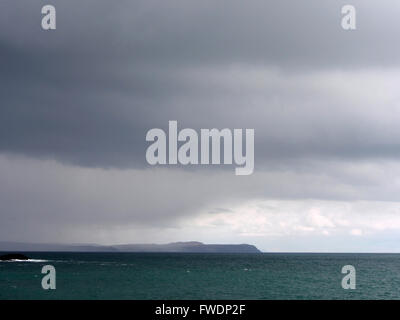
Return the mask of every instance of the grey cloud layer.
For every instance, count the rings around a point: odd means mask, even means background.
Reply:
[[[90,241],[109,243],[143,241],[201,240],[206,242],[251,241],[266,249],[271,240],[277,250],[342,250],[356,236],[379,230],[390,230],[393,217],[398,214],[400,133],[399,121],[400,45],[398,38],[400,5],[398,1],[351,1],[357,8],[358,31],[346,32],[340,28],[340,1],[245,1],[239,0],[213,1],[148,1],[51,1],[57,7],[57,31],[45,32],[40,29],[40,7],[48,2],[4,0],[0,2],[0,240],[85,242]],[[230,167],[227,172],[217,165],[213,171],[178,167],[151,168],[145,163],[146,131],[156,127],[167,129],[168,120],[178,120],[179,128],[255,128],[255,174],[238,178]],[[354,250],[370,248],[382,235],[375,235]],[[325,229],[328,220],[336,223],[339,229]],[[338,224],[345,215],[349,222],[343,229]],[[396,218],[394,232],[400,228],[400,221]],[[273,240],[260,238],[280,234]],[[386,212],[386,218],[380,223],[381,212]],[[317,238],[303,236],[312,231]],[[363,220],[368,207],[371,214]]]
[[[268,209],[271,214],[275,212],[276,217],[289,213],[295,215],[297,210],[306,211],[302,199],[320,199],[327,202],[326,208],[336,211],[328,206],[334,199],[353,204],[358,200],[389,203],[381,205],[387,212],[390,202],[397,202],[399,191],[399,182],[391,177],[400,175],[400,165],[394,162],[383,162],[379,164],[338,162],[316,162],[312,165],[317,173],[322,170],[323,174],[297,170],[272,170],[255,174],[249,177],[238,177],[228,172],[201,174],[196,172],[166,169],[132,170],[80,168],[75,166],[62,165],[56,162],[0,156],[0,175],[2,179],[0,186],[1,219],[0,230],[1,240],[28,241],[98,241],[110,242],[110,233],[117,237],[118,241],[141,241],[144,235],[150,242],[152,234],[147,235],[144,230],[155,229],[153,236],[159,239],[158,232],[170,234],[173,229],[175,238],[171,237],[165,241],[177,240],[181,235],[188,232],[188,227],[181,228],[180,221],[187,219],[189,227],[191,219],[204,223],[199,214],[207,215],[205,221],[218,214],[225,214],[225,220],[240,216],[244,219],[243,228],[246,228],[246,202],[263,201],[270,199],[281,199],[292,203],[290,212],[285,211],[285,207]],[[202,235],[203,229],[199,224],[197,229],[186,235],[195,239]],[[374,219],[379,220],[379,205],[374,213]],[[108,237],[101,239],[101,232],[109,232]],[[121,229],[126,230],[123,236],[118,236]],[[269,228],[276,228],[272,223]],[[363,216],[364,211],[358,213]]]
[[[352,1],[358,10],[359,30],[346,34],[340,27],[340,3],[315,1],[300,2],[286,1],[220,1],[119,1],[115,3],[103,1],[56,1],[58,29],[54,32],[43,32],[40,28],[40,1],[23,2],[2,1],[0,13],[0,54],[3,62],[0,67],[0,151],[23,154],[86,166],[117,167],[144,167],[145,138],[148,129],[155,127],[166,128],[168,120],[177,120],[181,126],[198,128],[223,127],[256,128],[256,164],[261,168],[275,162],[290,162],[292,158],[336,157],[343,158],[394,157],[398,155],[399,130],[392,112],[399,104],[392,83],[399,81],[399,73],[384,71],[388,69],[398,70],[400,47],[397,39],[399,4],[395,1]],[[382,94],[372,95],[371,90]]]

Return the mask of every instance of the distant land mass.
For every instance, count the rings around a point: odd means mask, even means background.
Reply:
[[[129,244],[113,245],[79,244],[47,244],[33,243],[11,242],[0,242],[0,252],[18,251],[23,252],[27,252],[38,251],[45,252],[49,251],[54,252],[130,252],[179,253],[260,253],[262,252],[253,245],[245,244],[206,244],[195,241],[188,242],[177,242],[165,244]]]

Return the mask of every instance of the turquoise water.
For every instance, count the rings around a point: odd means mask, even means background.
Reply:
[[[400,254],[218,254],[172,254],[142,253],[28,253],[31,258],[48,260],[39,262],[0,262],[0,299],[400,299]],[[43,290],[41,286],[41,267],[47,264],[53,265],[57,272],[57,290]],[[341,267],[350,264],[356,268],[356,290],[344,290],[341,286]]]

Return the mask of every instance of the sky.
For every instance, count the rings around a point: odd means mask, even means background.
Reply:
[[[400,44],[398,40],[400,4],[397,0],[306,1],[172,0],[97,1],[91,0],[50,1],[56,8],[57,30],[41,30],[41,9],[48,1],[1,0],[0,9],[0,241],[119,244],[124,243],[160,243],[197,240],[207,243],[250,243],[265,251],[374,252],[400,252]],[[146,162],[146,133],[153,128],[167,129],[169,120],[178,120],[178,128],[255,129],[255,166],[253,175],[236,176],[232,166],[217,165],[201,166],[164,165],[152,166]],[[341,7],[347,3],[356,7],[357,30],[346,31],[341,28]]]

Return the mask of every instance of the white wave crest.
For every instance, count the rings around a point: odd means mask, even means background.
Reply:
[[[26,260],[16,259],[12,259],[10,260],[0,261],[3,262],[29,262],[38,263],[43,262],[47,262],[50,260],[36,259],[30,259]]]

